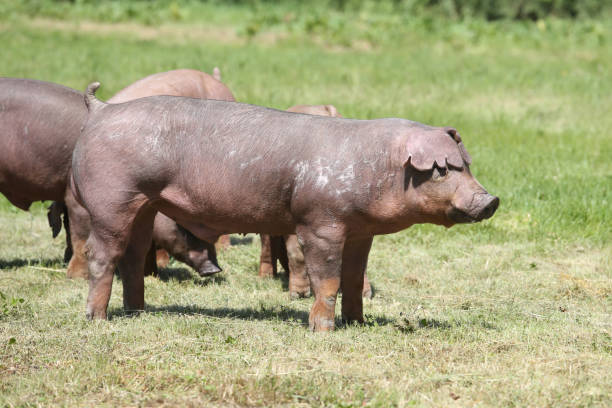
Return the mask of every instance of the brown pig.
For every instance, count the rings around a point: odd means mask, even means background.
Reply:
[[[69,262],[67,276],[72,277],[87,277],[87,265],[84,253],[84,244],[89,232],[89,216],[86,210],[75,201],[67,185],[71,162],[72,151],[87,116],[87,110],[81,93],[66,87],[46,82],[24,79],[0,78],[0,192],[19,208],[27,210],[33,201],[54,200],[48,215],[55,237],[62,227],[61,214],[66,225],[68,246],[64,259]],[[152,92],[160,92],[170,94],[183,92],[196,97],[216,97],[220,99],[233,100],[231,93],[225,86],[207,74],[192,70],[179,70],[153,75],[154,91],[148,91],[146,78],[127,88],[125,92],[134,97]],[[160,213],[156,220],[155,239],[178,259],[183,260],[202,275],[219,272],[214,249],[187,233],[176,233],[178,225]],[[166,78],[172,86],[164,91],[159,78]],[[166,236],[173,236],[177,241],[170,244]],[[121,91],[116,97],[121,101],[125,96]],[[196,256],[193,251],[202,252]],[[198,91],[194,93],[194,85]]]
[[[297,236],[293,234],[285,236],[270,236],[266,234],[261,234],[261,249],[259,277],[269,277],[277,275],[277,261],[279,261],[288,274],[289,278],[289,282],[288,287],[291,298],[307,297],[311,294],[310,283],[306,273],[303,254],[297,240]],[[323,116],[336,117],[342,117],[338,112],[334,105],[296,105],[287,109],[288,112],[300,113]],[[372,294],[371,286],[367,277],[367,273],[364,273],[364,281],[363,296],[367,298],[371,298]]]
[[[315,298],[309,317],[310,327],[316,331],[333,330],[337,292],[342,289],[342,316],[345,321],[363,322],[362,290],[365,270],[373,236],[396,232],[418,223],[433,223],[449,227],[459,222],[476,222],[491,217],[498,207],[499,199],[489,194],[473,177],[469,167],[471,160],[457,131],[452,128],[433,127],[402,119],[355,120],[293,113],[240,103],[165,96],[143,98],[122,104],[106,104],[94,97],[99,83],[89,85],[86,96],[90,116],[73,153],[71,186],[73,193],[91,214],[92,228],[87,242],[90,283],[86,313],[88,318],[105,319],[115,268],[119,268],[124,289],[124,309],[140,310],[144,307],[143,266],[151,242],[155,213],[162,212],[202,240],[212,241],[224,233],[264,233],[272,235],[295,234],[303,250],[305,264]]]
[[[110,103],[120,103],[148,96],[161,95],[181,96],[195,98],[224,100],[225,101],[235,101],[234,96],[227,86],[220,81],[221,78],[219,69],[215,67],[214,77],[208,74],[200,71],[188,69],[182,69],[153,74],[137,81],[123,89],[107,101]]]

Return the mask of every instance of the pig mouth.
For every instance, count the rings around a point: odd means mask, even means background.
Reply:
[[[480,220],[470,215],[466,212],[457,208],[458,207],[452,207],[448,213],[448,218],[455,223],[475,223]]]

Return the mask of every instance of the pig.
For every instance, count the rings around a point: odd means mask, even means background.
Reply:
[[[147,96],[158,95],[168,95],[189,97],[193,98],[214,99],[233,102],[235,99],[232,93],[227,86],[220,81],[221,75],[219,70],[216,66],[212,76],[200,71],[189,69],[181,69],[153,74],[137,81],[123,89],[107,101],[110,103],[121,103]]]
[[[41,81],[0,77],[0,190],[14,206],[27,211],[33,201],[54,200],[48,215],[54,237],[61,231],[63,215],[66,227],[68,247],[63,256],[68,263],[67,277],[87,277],[87,265],[84,253],[84,244],[89,232],[89,216],[86,210],[75,201],[68,188],[72,151],[88,113],[81,93],[63,86]],[[214,249],[177,226],[162,214],[156,217],[155,238],[178,259],[183,260],[203,276],[219,272]],[[215,96],[229,100],[234,98],[227,88],[206,74],[191,70],[177,70],[171,88],[166,93],[179,92],[192,86],[195,80],[204,79],[215,86],[200,86],[201,89],[219,89],[220,95],[200,93],[200,97]],[[139,88],[133,86],[128,87],[131,95],[136,97],[138,89],[145,95],[147,81],[141,80]],[[159,74],[171,79],[173,71]],[[156,91],[162,92],[159,81],[155,80]],[[170,243],[168,236],[175,236],[175,242]],[[117,100],[123,97],[119,92]]]
[[[449,127],[434,127],[403,119],[356,120],[292,113],[247,104],[166,96],[147,97],[122,104],[106,104],[94,97],[100,83],[92,83],[87,89],[85,98],[90,115],[73,152],[71,187],[76,199],[91,213],[92,229],[86,244],[90,276],[86,315],[90,319],[106,319],[115,266],[119,268],[124,289],[123,305],[126,311],[142,310],[144,306],[143,267],[151,240],[155,214],[160,211],[204,241],[213,242],[220,234],[257,232],[273,235],[295,234],[303,251],[306,268],[315,299],[309,315],[309,327],[315,331],[333,331],[337,292],[342,289],[342,318],[348,322],[363,322],[362,287],[369,253],[374,235],[394,233],[417,223],[432,223],[449,227],[457,223],[477,222],[492,217],[499,204],[499,198],[489,194],[470,172],[471,159],[457,131]]]
[[[289,292],[292,299],[310,296],[310,283],[306,273],[303,254],[297,240],[297,236],[293,234],[286,236],[270,236],[265,234],[261,234],[261,249],[259,275],[261,277],[268,277],[275,276],[277,272],[277,261],[279,261],[289,276]],[[342,117],[338,112],[334,105],[296,105],[287,109],[288,112],[292,112],[333,117]],[[372,295],[372,290],[366,274],[368,273],[364,272],[364,281],[363,296],[370,299]]]

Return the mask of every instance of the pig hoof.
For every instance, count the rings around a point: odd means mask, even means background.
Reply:
[[[107,316],[105,311],[99,312],[88,310],[86,313],[86,317],[88,321],[97,320],[107,320]]]
[[[342,316],[342,323],[345,325],[351,325],[353,324],[358,325],[362,325],[364,324],[364,320],[363,317],[351,318],[353,317]]]
[[[306,298],[311,296],[311,292],[310,289],[306,289],[308,290],[300,291],[290,291],[290,296],[291,300],[295,300],[301,298]]]
[[[326,332],[334,330],[334,320],[332,319],[320,318],[314,318],[310,323],[310,330],[314,332]]]
[[[135,309],[125,309],[124,312],[127,317],[136,317],[140,315],[140,313],[144,310],[140,309],[141,310]]]

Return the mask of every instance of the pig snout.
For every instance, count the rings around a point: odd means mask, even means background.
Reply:
[[[469,203],[465,208],[460,205],[453,205],[448,215],[451,220],[456,223],[471,223],[478,222],[492,217],[499,205],[499,198],[486,192],[475,193]]]
[[[203,277],[208,276],[221,272],[222,270],[220,267],[209,260],[207,260],[201,266],[198,270],[199,275]]]
[[[477,217],[478,221],[490,218],[496,211],[499,205],[499,198],[495,196],[488,194],[487,197],[486,202],[484,206]]]
[[[222,268],[218,265],[217,260],[215,255],[209,251],[204,251],[204,253],[198,253],[194,251],[190,251],[189,255],[191,262],[198,273],[201,277],[208,276],[221,272]]]

